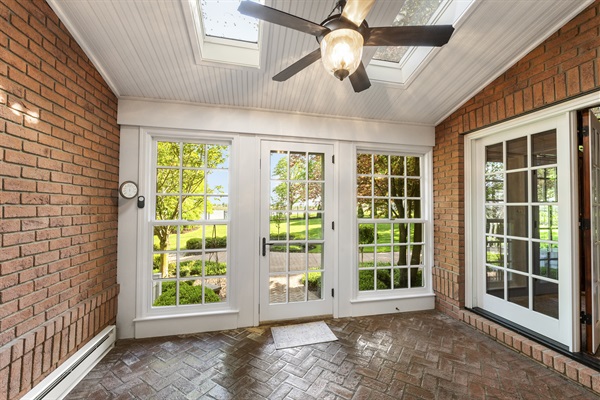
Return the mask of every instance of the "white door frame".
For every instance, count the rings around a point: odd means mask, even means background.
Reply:
[[[334,315],[334,298],[332,290],[336,288],[337,281],[334,277],[337,270],[335,263],[336,243],[336,236],[332,224],[335,220],[336,214],[336,199],[334,187],[335,175],[333,163],[334,145],[329,143],[311,143],[304,141],[277,141],[270,139],[261,141],[260,149],[261,159],[260,188],[259,239],[259,281],[258,298],[260,306],[259,315],[259,322],[310,317],[324,315]],[[323,231],[323,240],[325,244],[323,256],[323,281],[321,291],[321,299],[307,302],[296,302],[270,305],[269,298],[269,245],[263,245],[262,241],[271,242],[269,234],[270,196],[270,166],[270,151],[279,149],[293,151],[323,153],[325,190],[323,195],[325,199],[324,216],[322,221]],[[265,256],[263,252],[263,246],[265,250]]]
[[[569,181],[570,199],[571,204],[578,204],[578,190],[576,160],[577,145],[575,132],[576,128],[576,110],[590,107],[600,103],[600,93],[594,93],[558,105],[487,128],[466,135],[464,140],[465,170],[465,307],[471,308],[480,306],[480,295],[477,291],[477,263],[481,244],[477,239],[478,219],[471,212],[478,203],[476,197],[477,193],[476,182],[472,181],[472,173],[475,168],[477,141],[490,135],[515,129],[552,118],[559,118],[562,129],[566,129],[570,132],[571,140],[568,149],[562,149],[570,154],[568,176],[559,176],[559,180],[567,178]],[[567,346],[569,351],[576,352],[580,350],[579,301],[579,267],[570,269],[567,279],[570,291],[570,304],[566,311],[570,314],[567,319],[572,324],[563,323],[561,327],[561,342]],[[566,234],[570,235],[570,240],[563,241],[563,247],[570,246],[571,252],[569,265],[579,265],[579,252],[578,207],[571,207],[570,220],[566,225],[567,233],[560,227],[562,236]],[[559,201],[564,200],[559,197]]]
[[[588,128],[587,141],[587,147],[585,133],[583,139],[583,167],[584,171],[583,178],[589,178],[589,192],[583,200],[584,207],[583,216],[589,218],[589,224],[583,235],[586,273],[590,273],[586,280],[586,313],[589,319],[586,323],[586,332],[587,350],[595,354],[600,344],[600,335],[599,300],[599,296],[600,240],[598,223],[600,216],[598,212],[600,202],[598,198],[599,185],[600,143],[600,123],[594,114],[589,110],[583,113],[583,125]],[[586,256],[585,247],[587,240],[590,251],[588,260]],[[587,116],[588,121],[584,121]]]

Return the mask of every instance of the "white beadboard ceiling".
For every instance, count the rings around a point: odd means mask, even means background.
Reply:
[[[329,76],[319,61],[282,84],[270,78],[318,46],[313,36],[263,22],[261,69],[212,63],[196,64],[184,14],[188,0],[47,0],[119,98],[152,99],[243,108],[392,122],[431,125],[438,123],[528,52],[585,8],[593,0],[477,0],[457,24],[455,32],[447,45],[432,52],[410,83],[404,86],[373,82],[371,89],[355,94],[349,82],[340,82]],[[324,19],[333,8],[334,0],[266,0],[267,5],[318,23]],[[367,19],[370,26],[389,26],[405,0],[377,0]],[[366,65],[375,50],[367,48],[363,59]]]

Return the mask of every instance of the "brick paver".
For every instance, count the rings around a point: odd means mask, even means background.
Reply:
[[[162,338],[119,341],[116,346],[69,395],[67,399],[272,399],[577,399],[598,399],[591,391],[537,362],[478,332],[465,324],[437,311],[429,311],[356,318],[331,319],[326,321],[340,341],[281,350],[275,350],[269,326]]]

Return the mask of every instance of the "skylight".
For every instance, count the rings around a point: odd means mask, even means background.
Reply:
[[[206,36],[240,41],[254,43],[258,43],[258,37],[259,23],[257,19],[241,15],[237,10],[240,0],[200,0],[200,6],[204,31]]]
[[[416,47],[379,47],[366,69],[371,80],[379,82],[405,86],[409,85],[412,79],[421,68],[428,57],[436,48],[424,46]],[[453,25],[456,29],[460,19],[466,16],[471,6],[477,0],[406,0],[399,11],[393,23],[394,26],[439,25]]]
[[[427,25],[433,15],[439,8],[443,0],[407,0],[400,10],[391,26],[404,26]],[[407,52],[410,47],[379,47],[374,56],[374,59],[384,61],[399,63],[402,58]]]
[[[236,11],[241,0],[181,0],[188,6],[183,8],[195,58],[196,64],[217,62],[236,66],[260,68],[260,25],[257,19],[245,16]]]

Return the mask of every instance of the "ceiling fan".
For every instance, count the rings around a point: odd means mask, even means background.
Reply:
[[[302,58],[273,77],[273,80],[283,82],[320,59],[327,70],[340,81],[348,77],[355,92],[360,92],[369,88],[371,84],[361,59],[363,46],[442,46],[448,42],[454,30],[451,25],[407,26],[369,27],[365,19],[374,4],[375,0],[338,0],[329,17],[319,24],[304,19],[296,16],[249,0],[241,1],[238,11],[242,14],[310,34],[316,37],[320,47]],[[337,14],[331,15],[337,10]]]

